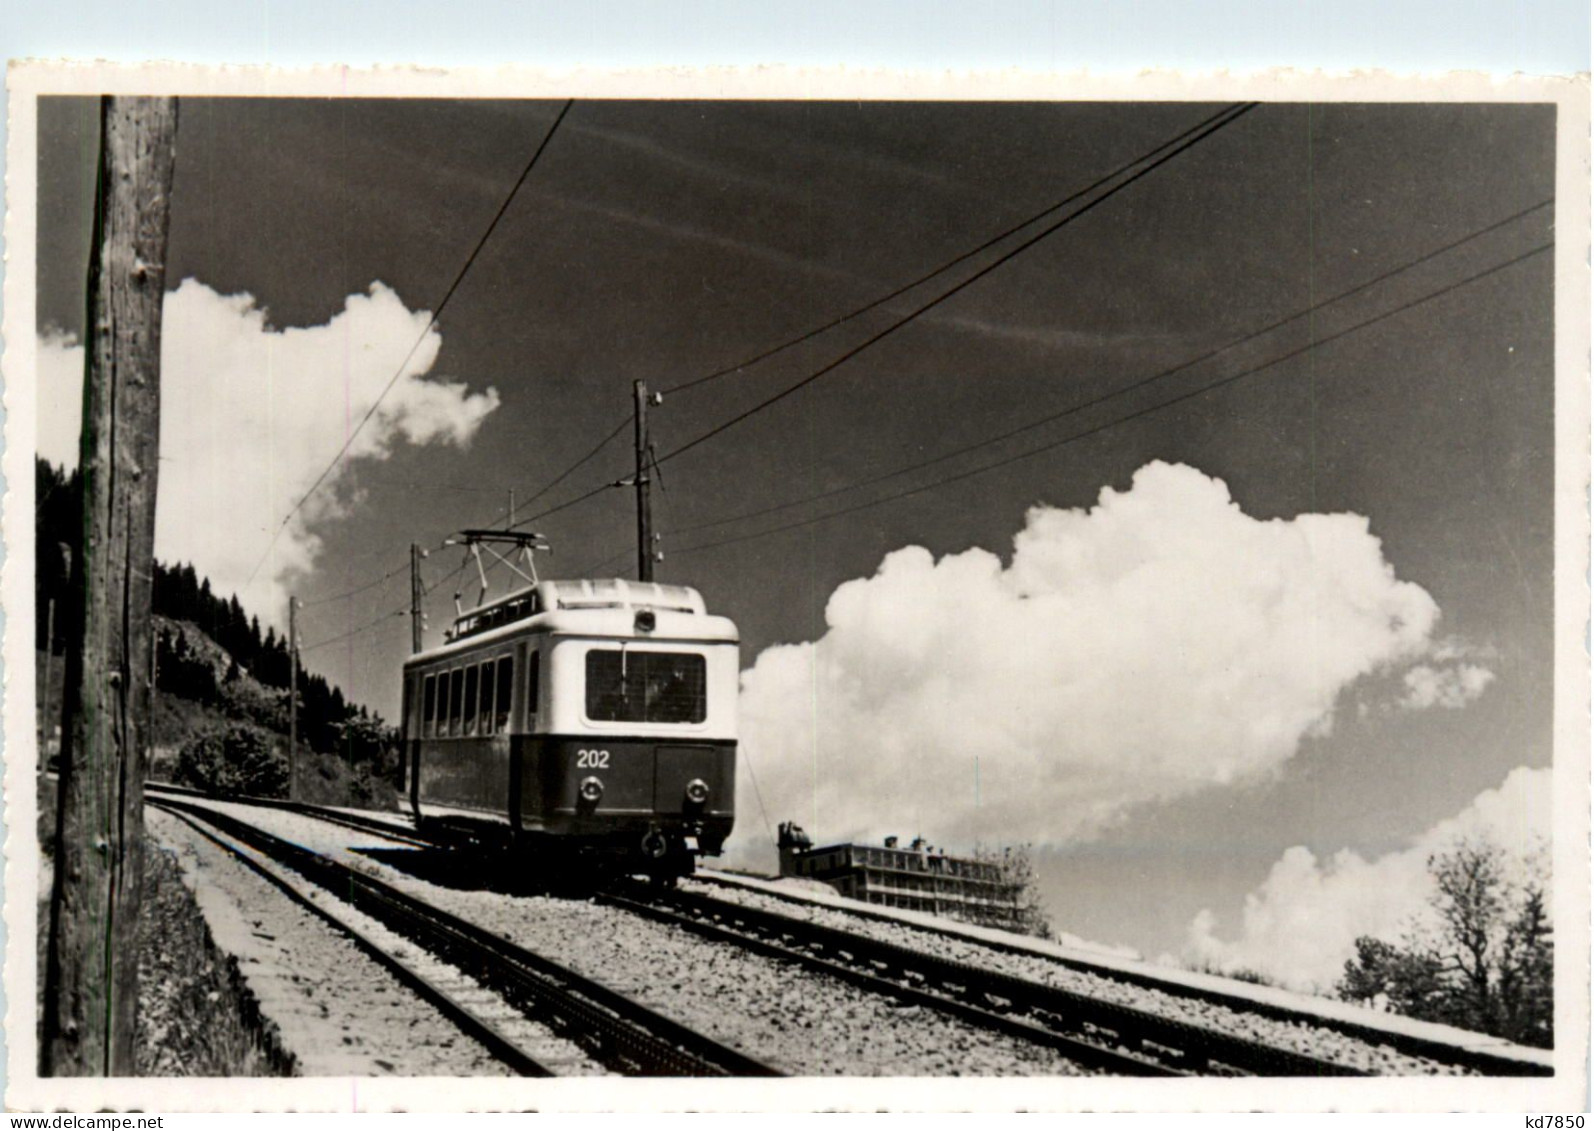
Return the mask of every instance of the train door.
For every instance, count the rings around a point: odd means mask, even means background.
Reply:
[[[418,705],[415,689],[418,676],[414,671],[405,673],[402,689],[402,697],[398,771],[399,775],[398,789],[401,794],[405,792],[410,778],[408,770],[411,754],[411,743],[417,732],[415,715]]]
[[[417,705],[417,717],[407,730],[409,740],[406,746],[406,757],[409,767],[408,790],[412,807],[418,818],[420,811],[421,763],[424,747],[435,735],[439,713],[439,702],[443,677],[434,671],[414,676],[422,683]]]
[[[544,740],[541,733],[545,728],[540,725],[542,668],[538,638],[534,637],[517,644],[515,656],[515,725],[518,732],[512,747],[511,774],[512,823],[518,828],[528,825],[535,829],[541,829],[545,816],[545,802],[539,786]]]

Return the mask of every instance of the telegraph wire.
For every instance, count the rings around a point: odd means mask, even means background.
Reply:
[[[737,371],[823,333],[914,288],[991,247],[1042,218],[1097,191],[1140,165],[1145,166],[1088,203],[1011,249],[986,266],[792,386],[682,446],[652,460],[655,467],[703,443],[816,380],[937,305],[956,294],[1023,251],[1255,107],[1255,102],[1228,106],[1091,184],[900,288],[852,312],[734,366],[664,390],[671,393],[702,384]],[[631,422],[628,416],[586,453],[526,500],[528,504],[542,497],[601,452]],[[608,481],[555,506],[509,524],[508,530],[523,527],[604,494],[617,484]]]
[[[1050,214],[1090,194],[1146,160],[1161,149],[1174,145],[1232,111],[1231,106],[1197,123],[1152,151],[1133,160],[1085,187],[1027,217],[977,246],[946,261],[886,294],[802,334],[720,370],[662,389],[663,394],[680,393],[745,370],[790,348],[808,341],[895,299],[991,248]]]
[[[545,495],[575,471],[592,459],[633,422],[628,414],[617,426],[591,449],[552,480],[528,498],[524,505],[529,505]],[[544,516],[539,515],[529,519],[516,522],[510,529]],[[543,514],[554,513],[550,511]]]
[[[401,377],[416,351],[432,330],[529,176],[573,104],[573,100],[566,100],[555,119],[445,293],[429,320],[380,394],[345,440],[342,446],[305,493],[292,507],[273,533],[266,549],[252,571],[245,586],[252,582],[290,521],[321,486],[331,472],[348,452],[353,442],[373,416],[379,406]]]
[[[1084,188],[1041,210],[1019,223],[1011,226],[978,246],[951,259],[887,294],[842,316],[813,329],[796,338],[790,339],[732,366],[698,378],[669,387],[663,392],[668,393],[678,392],[701,385],[742,370],[796,345],[814,338],[904,294],[952,268],[985,251],[1048,215],[1092,193],[1120,177],[1136,166],[1142,164],[1160,152],[1190,139],[1192,135],[1204,130],[1211,132],[1220,126],[1213,125],[1220,122],[1225,125],[1256,104],[1252,103],[1230,106],[1192,126],[1145,154],[1123,165]],[[582,456],[571,464],[527,499],[525,505],[529,505],[542,497],[595,457],[630,424],[630,417],[626,416],[608,434]],[[524,526],[579,504],[606,492],[614,483],[606,483],[566,502],[510,524],[509,530]],[[551,128],[524,171],[519,180],[490,226],[487,235],[491,234],[492,227],[496,225],[538,158],[571,104],[567,102],[559,117]],[[347,598],[380,584],[403,572],[407,568],[407,564],[398,567],[372,582],[339,594],[308,603],[306,607],[309,607]],[[272,540],[273,544],[282,529],[308,498],[318,487],[343,453],[341,450],[338,456],[300,501],[284,520]],[[439,306],[437,315],[441,315],[442,309],[457,286],[465,271],[475,259],[486,239],[485,234],[473,253],[443,301]],[[931,303],[910,315],[904,321],[910,320],[918,314],[971,283],[981,275],[977,274],[941,296]],[[808,378],[805,382],[815,380],[830,368],[834,367],[886,334],[882,334],[845,355],[820,372]],[[664,460],[679,454],[686,449],[681,448],[663,457],[654,456],[653,463],[655,468]],[[1012,253],[998,260],[986,269],[987,272],[1030,244],[1026,243]],[[692,447],[710,437],[706,435],[686,446]],[[425,331],[417,341],[416,346],[412,347],[411,355],[425,336]],[[1062,221],[1065,223],[1076,215],[1082,214],[1085,209],[1079,211]],[[788,394],[783,393],[765,404],[768,405]],[[738,422],[734,420],[722,426],[721,430]],[[500,509],[497,514],[507,516],[507,509]],[[1055,227],[1035,238],[1044,238]],[[728,519],[711,525],[720,525],[734,520]],[[256,573],[264,560],[264,556],[254,569]],[[458,488],[462,490],[490,490],[487,488],[474,489],[470,488]],[[796,391],[801,385],[792,387],[787,393]],[[272,546],[267,544],[267,556]],[[885,332],[887,334],[896,328],[895,326]],[[764,406],[759,406],[751,411],[757,411]],[[1124,187],[1131,182],[1126,182],[1118,188]],[[689,531],[701,527],[688,527]],[[348,446],[347,441],[343,450],[346,451]],[[1092,207],[1099,200],[1086,207]],[[391,380],[388,387],[391,388],[393,382]],[[405,365],[410,359],[406,356]],[[1150,172],[1149,168],[1142,172]],[[426,332],[431,330],[430,324]],[[1175,154],[1167,154],[1171,157]],[[1107,199],[1104,195],[1101,199]]]
[[[676,554],[692,553],[746,541],[809,526],[892,502],[983,474],[1094,435],[1191,399],[1291,360],[1338,339],[1431,301],[1525,261],[1554,247],[1550,242],[1427,294],[1266,361],[1158,403],[1071,435],[951,476],[835,511],[763,530],[706,543],[675,549]]]
[[[340,635],[299,647],[300,654],[359,635],[379,626],[394,617],[410,615],[410,608],[406,607],[388,613]],[[423,586],[423,595],[429,595],[463,573],[469,562],[462,562],[459,566],[432,584]],[[337,596],[303,603],[302,607],[308,608],[327,603],[340,598],[350,596],[362,590],[353,590]],[[402,571],[397,570],[361,588],[369,589]],[[447,545],[446,541],[435,548],[440,549]],[[409,569],[407,561],[403,569]]]
[[[827,499],[921,470],[1049,424],[1174,375],[1251,342],[1289,324],[1352,297],[1533,214],[1555,203],[1553,196],[1438,247],[1418,257],[1175,366],[1008,431],[927,459],[817,494],[739,514],[665,531],[678,536],[760,517]],[[627,417],[595,446],[528,499],[528,503],[539,498],[595,456],[631,422]],[[372,581],[347,591],[305,603],[306,609],[348,598],[384,583],[408,570],[407,561]],[[530,523],[605,492],[613,484],[604,484],[571,501],[517,522],[516,526]],[[611,556],[591,568],[598,570],[624,556],[629,550]],[[706,547],[686,547],[682,552]]]
[[[298,652],[302,654],[361,634],[397,617],[407,616],[410,610],[406,607],[383,614],[378,618],[350,631],[341,634],[312,644],[298,646]]]
[[[507,529],[512,530],[565,510],[611,490],[621,484],[613,482],[605,482],[592,489],[578,496],[526,518],[518,520]]]
[[[409,569],[407,561],[403,566],[395,568],[375,579],[352,589],[340,593],[310,601],[301,602],[301,608],[311,608],[346,599],[381,585]]]
[[[1552,203],[1553,198],[1531,207],[1432,251],[1419,258],[1349,289],[1306,310],[1280,320],[1169,370],[1144,378],[1125,387],[1070,407],[1052,415],[995,437],[943,454],[932,459],[810,497],[727,518],[680,528],[676,533],[706,529],[768,514],[814,502],[931,466],[971,451],[1012,437],[1096,405],[1108,399],[1127,393],[1191,367],[1270,332],[1326,306],[1342,301],[1391,277],[1409,270],[1461,245],[1524,217]],[[1230,107],[1190,129],[1125,168],[1130,168],[1196,132],[1206,130],[1198,137],[1192,138],[1173,152],[1165,155],[1157,162],[1059,222],[911,314],[881,334],[846,354],[793,387],[714,430],[655,460],[655,465],[699,444],[819,377],[879,339],[955,293],[1029,246],[1158,166],[1178,153],[1220,129],[1254,107],[1255,103],[1236,107]],[[1119,174],[1113,174],[1000,235],[884,297],[845,316],[728,369],[673,387],[667,391],[679,391],[729,374],[817,335],[899,295],[953,266],[992,246],[1043,216],[1092,191]],[[905,497],[1010,463],[1092,434],[1103,429],[1096,428],[968,472],[890,496],[800,522],[730,539],[680,548],[678,552],[693,552],[812,524]],[[1314,342],[1298,350],[1190,393],[1130,415],[1102,427],[1114,426],[1238,379],[1296,356],[1300,353],[1408,309],[1401,307]],[[528,499],[528,503],[543,496],[602,451],[631,422],[627,417],[591,449]],[[522,526],[579,504],[611,489],[615,484],[605,483],[581,495],[512,524]],[[400,567],[361,587],[333,597],[319,599],[309,604],[318,605],[345,598],[375,587],[404,571]],[[1454,285],[1461,286],[1521,260],[1524,256]],[[424,590],[428,594],[464,570],[463,565],[452,574]],[[1428,301],[1455,288],[1450,287],[1419,299],[1413,304]],[[624,554],[611,557],[594,568],[601,568]],[[332,641],[323,641],[307,647],[319,647]],[[385,620],[385,616],[365,628],[373,627]],[[549,132],[549,138],[558,124],[557,120]],[[1545,249],[1540,248],[1526,254],[1533,255]]]
[[[374,588],[407,571],[410,565],[407,560],[386,573],[357,587],[326,597],[303,603],[304,608],[314,607],[345,599]],[[514,529],[561,511],[609,490],[614,484],[605,483],[583,495],[513,523],[508,529]],[[618,427],[604,441],[535,495],[532,499],[540,496],[596,453],[619,433]],[[449,544],[446,538],[428,549],[427,553],[436,552],[445,548]],[[437,586],[430,586],[425,591],[429,593]],[[629,424],[629,419],[621,425]]]
[[[411,610],[407,607],[386,613],[356,628],[336,636],[310,644],[299,646],[298,651],[302,654],[358,635],[380,626],[392,618],[409,615]],[[423,592],[428,595],[432,592],[464,571],[466,567],[463,563],[450,574],[445,576],[437,582],[424,588]],[[327,598],[312,602],[305,602],[302,607],[308,608],[329,602],[338,598]],[[339,596],[348,596],[360,590],[355,590]],[[381,582],[374,582],[363,588],[369,588]],[[399,570],[386,576],[394,576]]]
[[[407,559],[402,563],[379,577],[352,589],[328,596],[301,603],[301,607],[310,608],[342,600],[373,588],[409,570],[409,563]],[[428,554],[437,552],[447,547],[449,539],[445,539],[426,549],[424,553]]]
[[[463,562],[452,571],[430,585],[423,586],[423,595],[429,595],[464,573],[468,566],[468,560]]]
[[[1236,112],[1238,106],[1230,106],[1192,126],[1145,154],[1123,165],[1084,188],[1052,204],[970,250],[962,253],[890,292],[850,312],[750,357],[732,366],[665,388],[660,394],[671,394],[688,390],[743,370],[799,344],[808,341],[906,293],[985,251],[1050,214],[1089,195],[1170,147],[1179,145],[1200,131],[1218,128],[1213,125],[1223,119],[1223,126],[1256,104],[1252,103]],[[630,424],[630,417],[626,417],[593,448],[530,498],[527,503],[541,497],[594,457]],[[555,508],[516,522],[510,528],[522,526],[565,508],[585,501],[603,492],[604,487],[600,487]],[[978,274],[909,316],[904,321],[911,319],[978,278]],[[711,433],[665,456],[652,459],[654,466],[709,438]],[[852,355],[850,352],[804,382],[814,380]],[[801,387],[799,384],[751,411],[755,412]],[[858,347],[859,351],[892,331],[882,334]],[[739,418],[721,426],[720,431],[739,422]],[[1006,256],[990,266],[994,267],[1012,256]],[[1074,214],[1081,214],[1096,202]],[[1048,231],[1036,238],[1044,238]],[[1013,254],[1024,249],[1020,246]]]
[[[1257,103],[1251,102],[1229,108],[1211,122],[1135,173],[1097,197],[1023,241],[971,275],[857,345],[848,349],[813,373],[658,458],[661,464],[679,456],[720,435],[736,425],[804,388],[911,322],[922,314],[957,294],[1023,252],[1193,146],[1255,108]],[[1164,143],[1151,153],[1167,148],[1170,143]]]
[[[678,535],[708,529],[784,511],[873,485],[950,460],[975,450],[1001,442],[1124,395],[1203,363],[1273,332],[1418,267],[1462,246],[1511,224],[1553,204],[1552,197],[1434,249],[1418,258],[1391,269],[1294,313],[1176,365],[997,435],[957,448],[928,459],[806,497],[723,518],[682,527],[666,532]]]
[[[694,439],[652,460],[655,467],[707,441],[819,379],[845,362],[886,337],[930,309],[956,294],[1019,254],[1213,133],[1231,123],[1259,104],[1253,102],[1233,105],[1175,136],[1069,199],[1074,200],[1104,185],[1138,165],[1145,166],[1101,195],[1025,240],[970,276],[912,311],[888,327],[848,350],[810,375]],[[510,529],[526,525],[595,497],[617,484],[607,482],[557,506],[516,522]],[[578,463],[584,463],[618,434],[629,422],[629,418]],[[831,327],[826,326],[768,352],[765,357]],[[1025,227],[1041,217],[1062,207],[1066,201],[1045,210],[1018,227]],[[703,383],[715,375],[688,384]],[[903,289],[916,287],[922,279]],[[1011,231],[990,242],[998,242]],[[886,301],[892,296],[887,296],[873,305]],[[965,259],[983,248],[959,258]],[[943,271],[944,267],[924,279]]]

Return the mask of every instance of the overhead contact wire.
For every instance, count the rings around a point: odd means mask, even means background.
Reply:
[[[573,104],[573,100],[566,100],[552,124],[435,309],[426,326],[410,348],[381,393],[347,437],[338,451],[305,493],[292,507],[273,533],[265,551],[248,578],[251,583],[290,521],[323,484],[348,451],[405,371],[416,351],[435,327],[443,312],[463,281],[534,168]]]
[[[1045,217],[1088,195],[1149,158],[1149,154],[1137,158],[1081,189],[1014,224],[979,245],[948,260],[888,293],[804,333],[720,370],[662,389],[664,395],[683,392],[745,370],[786,350],[811,340],[907,293],[988,250]],[[1173,145],[1232,111],[1233,107],[1227,108],[1203,120],[1158,147],[1160,149]]]
[[[408,570],[408,562],[403,565],[395,568],[375,579],[352,589],[336,594],[301,603],[301,608],[310,608],[346,599],[377,587]]]
[[[1554,200],[1550,198],[1432,250],[1422,256],[1382,273],[1337,294],[1176,365],[997,435],[952,450],[928,459],[813,495],[732,516],[682,527],[668,532],[678,535],[709,529],[784,511],[873,485],[936,465],[1033,430],[1122,396],[1206,362],[1418,267],[1462,246],[1509,225],[1553,204]]]
[[[1082,189],[1043,209],[985,241],[976,247],[961,254],[867,304],[811,330],[796,338],[790,339],[734,365],[699,378],[667,388],[664,392],[669,393],[683,391],[709,382],[742,370],[794,346],[810,340],[865,313],[907,293],[956,266],[986,251],[1045,217],[1089,195],[1143,163],[1154,158],[1159,152],[1187,142],[1192,143],[1200,138],[1191,136],[1200,133],[1202,137],[1232,120],[1256,104],[1230,106],[1192,126],[1145,154],[1122,166]],[[911,314],[900,323],[837,359],[824,369],[806,379],[803,384],[813,381],[911,319],[965,287],[1035,241],[1031,240],[989,266],[981,272],[959,284],[930,303]],[[589,450],[527,499],[525,505],[529,505],[544,496],[596,456],[624,430],[632,421],[626,416],[611,431]],[[614,483],[605,483],[554,507],[522,519],[518,519],[509,525],[508,529],[516,529],[582,503],[606,492]],[[742,418],[728,422],[715,432],[700,437],[691,443],[664,456],[655,458],[655,466],[735,424]],[[318,604],[353,595],[382,582],[402,571],[398,569],[367,586],[316,602]],[[801,384],[756,407],[747,414],[758,411],[800,388]],[[1098,200],[1061,221],[1066,223],[1095,204]],[[1059,224],[1042,233],[1034,239],[1039,240],[1054,231]],[[708,525],[719,525],[736,520],[728,519]],[[1115,192],[1131,182],[1127,181],[1111,191]],[[784,509],[788,506],[798,504],[787,504],[770,510]],[[1176,150],[1165,157],[1174,156],[1180,150]],[[1099,199],[1105,199],[1113,193],[1108,193]],[[507,510],[502,510],[498,513],[507,515]],[[1136,176],[1149,171],[1149,167]],[[522,182],[527,174],[523,173]],[[553,134],[550,128],[549,137]]]
[[[968,277],[859,344],[849,349],[813,373],[695,438],[659,457],[657,462],[661,464],[688,452],[810,385],[849,360],[902,328],[924,313],[951,298],[1037,243],[1049,236],[1253,109],[1257,103],[1245,103],[1231,108],[1213,122],[1160,156],[1150,160],[1146,166],[1089,202],[1020,243]],[[1165,142],[1154,153],[1169,147]]]
[[[525,505],[529,505],[545,495],[574,472],[592,459],[620,434],[624,429],[632,424],[631,416],[625,416],[618,425],[591,449],[552,480],[528,498]]]
[[[1523,262],[1554,247],[1552,243],[1543,245],[1439,289],[1266,361],[1163,401],[1074,434],[963,472],[849,507],[764,530],[706,543],[678,548],[675,553],[680,554],[722,547],[813,525],[919,494],[986,473],[1055,449],[1162,410],[1267,370],[1355,332],[1429,302]]]
[[[302,654],[359,635],[395,618],[408,615],[410,611],[407,607],[383,614],[378,618],[350,631],[311,644],[298,646],[298,651]]]

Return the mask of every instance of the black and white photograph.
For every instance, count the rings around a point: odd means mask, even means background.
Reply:
[[[1180,82],[927,86],[450,81],[447,75],[171,72],[13,71],[5,354],[9,1107],[201,1110],[688,1107],[1569,1109],[1584,1101],[1588,1056],[1587,83]]]

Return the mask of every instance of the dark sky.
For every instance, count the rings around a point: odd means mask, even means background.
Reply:
[[[1553,261],[1544,254],[1249,378],[996,471],[815,525],[693,553],[691,545],[764,529],[912,486],[1099,424],[1304,344],[1307,320],[1165,383],[914,476],[744,523],[691,532],[693,525],[829,490],[986,438],[1180,363],[1551,197],[1554,177],[1553,107],[1422,105],[1263,105],[801,392],[665,466],[656,515],[666,557],[659,577],[693,584],[742,627],[744,665],[772,642],[817,639],[830,593],[908,543],[942,554],[978,545],[1007,557],[1028,505],[1086,506],[1150,460],[1183,461],[1226,481],[1244,512],[1260,519],[1349,510],[1368,517],[1399,577],[1423,585],[1444,612],[1443,630],[1494,648],[1497,685],[1465,711],[1429,712],[1368,727],[1352,717],[1306,748],[1277,779],[1166,804],[1047,867],[1050,898],[1068,930],[1155,949],[1204,905],[1231,907],[1288,844],[1387,852],[1522,766],[1550,761]],[[1022,220],[1217,111],[1195,104],[990,104],[577,102],[441,320],[439,373],[503,395],[470,449],[404,447],[351,477],[367,494],[344,521],[319,529],[327,549],[299,595],[314,602],[401,566],[409,545],[492,520],[512,487],[524,501],[625,418],[633,379],[666,388],[712,372],[855,308]],[[187,99],[183,102],[168,279],[254,295],[278,327],[322,324],[377,279],[414,309],[433,309],[559,109],[551,103]],[[79,331],[94,143],[92,103],[41,100],[39,325]],[[667,452],[806,374],[891,321],[878,312],[745,373],[667,397],[653,417],[656,446]],[[1313,318],[1319,337],[1527,251],[1551,237],[1548,209]],[[553,574],[630,569],[631,500],[616,491],[536,524],[555,544]],[[306,657],[350,693],[392,715],[409,631],[400,619]],[[306,639],[331,638],[407,601],[404,578],[306,613]],[[627,473],[628,446],[618,441],[535,505],[540,509]],[[449,615],[441,599],[431,607],[433,639]]]

